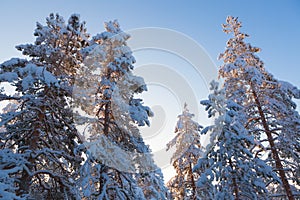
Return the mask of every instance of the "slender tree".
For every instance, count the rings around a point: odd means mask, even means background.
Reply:
[[[236,17],[228,17],[223,27],[223,31],[228,34],[234,34],[227,43],[225,52],[220,55],[220,59],[225,63],[220,67],[219,73],[220,77],[224,78],[225,83],[226,97],[230,100],[234,101],[242,105],[247,116],[244,126],[252,136],[254,136],[258,145],[253,150],[257,157],[261,157],[260,154],[265,151],[269,155],[266,161],[280,177],[281,182],[280,186],[283,190],[287,199],[291,200],[295,199],[296,191],[293,191],[293,185],[299,187],[299,171],[300,155],[299,148],[300,144],[299,119],[299,114],[296,110],[296,105],[293,101],[293,98],[300,98],[300,91],[289,83],[275,79],[264,67],[264,63],[255,54],[261,50],[243,41],[248,35],[240,32],[241,24]]]
[[[176,175],[168,182],[168,186],[174,199],[196,199],[197,195],[196,182],[198,178],[197,174],[193,172],[193,168],[197,162],[197,159],[202,156],[203,151],[200,141],[200,131],[202,127],[196,122],[192,120],[193,114],[190,113],[187,107],[187,104],[185,104],[182,114],[178,116],[178,121],[175,130],[176,137],[167,144],[167,150],[175,146],[176,149],[171,159],[172,164],[176,171]]]
[[[218,83],[213,81],[211,87],[212,92],[209,96],[208,100],[200,101],[206,107],[209,117],[216,117],[214,125],[204,128],[203,133],[211,132],[211,142],[207,147],[206,151],[203,157],[199,159],[198,163],[193,170],[201,172],[197,185],[202,192],[200,197],[212,197],[215,199],[268,199],[268,193],[266,187],[268,181],[273,179],[277,180],[276,174],[272,172],[272,168],[266,165],[264,161],[253,156],[249,149],[255,142],[253,137],[249,135],[243,124],[246,118],[242,110],[241,106],[230,100],[226,100],[224,89],[219,90]]]
[[[132,74],[133,66],[135,61],[131,51],[126,42],[130,36],[121,30],[117,21],[112,21],[104,24],[106,31],[93,37],[90,42],[90,46],[84,50],[86,66],[83,67],[83,71],[94,82],[88,85],[80,84],[84,81],[79,81],[78,89],[79,101],[78,105],[90,118],[89,123],[89,137],[84,144],[87,152],[87,159],[82,170],[81,189],[84,196],[88,198],[107,199],[166,199],[168,194],[163,182],[163,176],[159,169],[154,163],[149,147],[144,143],[142,138],[136,125],[142,126],[149,125],[148,117],[152,115],[151,111],[148,107],[143,105],[141,99],[136,99],[133,95],[145,91],[146,87],[143,79]],[[80,96],[84,93],[80,91],[89,91],[93,95],[87,95],[84,100],[80,100]],[[94,90],[88,87],[95,86]],[[86,119],[85,115],[80,117]]]

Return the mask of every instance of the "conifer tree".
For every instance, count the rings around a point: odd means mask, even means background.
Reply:
[[[1,147],[0,152],[0,199],[3,200],[11,199],[20,200],[24,200],[29,196],[27,195],[18,196],[16,195],[18,188],[15,183],[16,183],[16,180],[13,175],[24,169],[27,162],[23,157],[22,155],[17,154],[13,152],[9,149],[2,149]]]
[[[1,133],[2,149],[6,151],[15,152],[11,157],[17,156],[20,158],[15,160],[24,162],[13,165],[3,162],[2,164],[10,167],[7,169],[16,169],[9,174],[16,186],[16,194],[19,196],[27,195],[33,198],[44,199],[64,199],[77,198],[78,196],[75,186],[75,173],[79,167],[82,158],[75,151],[80,140],[72,120],[73,114],[70,108],[68,99],[71,95],[71,83],[80,61],[80,49],[87,44],[83,40],[88,36],[84,27],[84,23],[80,22],[78,15],[72,15],[66,24],[61,16],[50,14],[46,21],[48,25],[44,26],[38,23],[34,34],[37,38],[34,44],[20,45],[16,48],[21,50],[23,54],[29,56],[32,60],[16,59],[12,59],[1,64],[0,81],[7,83],[15,89],[15,94],[11,96],[2,91],[1,98],[2,101],[14,100],[16,108],[1,114],[1,125],[4,129]]]
[[[244,127],[248,130],[249,134],[255,137],[257,145],[253,150],[257,157],[261,157],[261,153],[265,152],[269,154],[268,158],[266,161],[280,177],[281,183],[278,187],[285,191],[285,194],[274,194],[274,196],[282,195],[291,200],[295,200],[296,190],[293,191],[293,186],[299,187],[299,172],[300,154],[299,150],[300,142],[299,119],[299,114],[296,110],[296,105],[293,101],[294,98],[300,99],[300,92],[296,87],[289,83],[275,79],[273,75],[266,71],[263,63],[256,54],[260,49],[245,42],[244,40],[248,35],[240,32],[241,24],[236,17],[228,17],[223,27],[223,31],[228,34],[234,34],[227,43],[225,52],[220,55],[220,59],[225,63],[220,67],[219,73],[220,77],[224,79],[225,83],[226,97],[230,100],[234,101],[242,105],[247,117]]]
[[[19,45],[15,47],[25,55],[31,57],[33,62],[39,65],[45,65],[50,72],[60,79],[65,81],[74,79],[77,72],[82,62],[82,56],[81,52],[82,48],[88,46],[88,41],[89,35],[85,26],[85,21],[81,22],[79,14],[72,14],[67,23],[66,23],[62,16],[55,14],[51,13],[46,19],[46,26],[42,25],[41,23],[37,22],[36,27],[34,34],[36,37],[34,44],[29,44]]]
[[[272,168],[266,165],[264,161],[253,156],[249,149],[254,143],[254,137],[248,135],[248,131],[244,128],[243,123],[246,119],[242,110],[241,106],[230,100],[226,101],[225,90],[218,88],[218,83],[213,81],[210,88],[212,92],[209,96],[208,100],[201,101],[201,104],[205,105],[208,112],[209,117],[216,117],[213,125],[205,128],[202,132],[205,134],[209,131],[211,132],[211,142],[207,147],[204,156],[200,158],[194,170],[199,171],[200,177],[197,184],[201,192],[199,196],[200,198],[204,196],[216,199],[268,199],[268,193],[265,185],[270,181],[277,180],[277,176],[272,172]]]
[[[167,144],[167,150],[175,146],[176,150],[171,159],[173,166],[176,171],[176,175],[168,182],[168,186],[174,199],[196,199],[197,195],[196,182],[199,176],[195,173],[193,173],[193,168],[197,162],[198,158],[202,156],[202,147],[200,141],[200,131],[202,127],[196,122],[192,120],[193,114],[190,113],[187,107],[187,104],[185,104],[182,114],[178,116],[178,121],[176,126],[175,131],[176,136]]]
[[[89,132],[90,136],[84,144],[86,150],[87,158],[81,170],[81,178],[80,182],[83,195],[88,198],[107,199],[166,199],[168,194],[167,190],[163,183],[163,177],[161,171],[154,163],[149,147],[144,143],[140,133],[136,125],[142,126],[149,125],[148,117],[152,115],[151,111],[148,107],[143,105],[142,99],[136,99],[134,95],[142,92],[147,89],[142,78],[132,74],[133,66],[135,60],[130,49],[126,43],[130,36],[121,30],[117,21],[105,22],[105,32],[94,36],[90,42],[90,46],[83,51],[86,56],[85,61],[88,66],[84,66],[83,70],[93,82],[88,85],[81,85],[82,81],[80,80],[78,91],[79,98],[78,105],[87,115],[97,119],[88,121],[90,127]],[[84,101],[80,100],[80,96],[84,95],[82,91],[90,91],[92,95],[84,96]],[[96,86],[95,90],[86,87]],[[86,119],[85,115],[80,117]]]

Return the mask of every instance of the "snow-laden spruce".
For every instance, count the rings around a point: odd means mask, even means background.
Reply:
[[[280,196],[292,200],[299,195],[300,179],[300,175],[299,171],[300,167],[300,118],[299,114],[296,110],[296,105],[293,101],[293,98],[300,99],[300,91],[296,87],[289,83],[275,79],[264,67],[264,63],[259,58],[256,54],[261,50],[244,41],[248,35],[240,32],[241,24],[236,17],[228,17],[223,27],[223,31],[228,34],[232,34],[234,36],[227,41],[225,52],[218,57],[225,63],[220,67],[219,73],[220,77],[224,79],[225,83],[226,96],[228,99],[236,102],[243,106],[243,112],[245,112],[246,118],[243,125],[247,130],[255,139],[255,146],[251,149],[256,157],[267,157],[266,162],[277,173],[281,180],[281,184],[270,184],[269,190],[273,193],[270,197],[275,196]]]
[[[178,119],[175,131],[176,136],[167,144],[167,150],[170,150],[170,148],[175,147],[175,151],[171,159],[172,164],[176,171],[176,175],[169,181],[167,185],[171,192],[173,199],[196,199],[197,193],[196,182],[199,176],[195,173],[193,173],[193,168],[197,162],[198,158],[202,157],[203,151],[200,141],[200,132],[202,127],[196,122],[192,120],[194,115],[190,113],[185,103],[183,113],[177,117],[180,119]]]
[[[40,63],[42,63],[48,67],[52,73],[62,79],[73,79],[82,61],[82,58],[80,50],[88,45],[87,43],[89,36],[85,26],[85,22],[81,22],[79,14],[73,14],[66,23],[62,16],[55,14],[51,13],[46,19],[46,24],[45,26],[38,22],[37,21],[36,28],[33,35],[37,37],[34,44],[19,45],[15,47],[25,55],[32,57],[33,61]],[[48,64],[52,66],[48,66]]]
[[[267,166],[264,161],[256,157],[249,151],[249,147],[255,144],[254,137],[249,135],[243,125],[246,119],[245,115],[242,111],[243,107],[230,100],[226,100],[225,89],[218,89],[218,83],[214,81],[209,85],[212,92],[207,99],[200,102],[205,105],[208,112],[209,117],[215,117],[214,124],[203,129],[202,133],[206,134],[210,131],[210,144],[206,147],[206,151],[202,158],[200,158],[197,164],[194,168],[194,171],[199,173],[200,177],[197,182],[198,192],[199,190],[198,198],[203,199],[268,199],[268,193],[266,187],[268,182],[278,177],[273,172],[271,167]]]
[[[28,163],[28,162],[25,158],[24,160],[24,155],[22,155],[15,153],[10,149],[2,149],[1,147],[0,152],[0,199],[3,200],[13,199],[16,200],[23,200],[27,199],[28,195],[25,195],[27,194],[17,196],[16,192],[17,192],[18,188],[15,184],[16,180],[13,175],[21,171],[25,168]]]
[[[137,127],[138,126],[150,125],[148,117],[152,115],[150,108],[143,105],[142,99],[136,99],[134,95],[142,92],[147,89],[145,84],[143,78],[133,75],[132,71],[134,67],[135,60],[130,49],[126,43],[130,36],[121,30],[117,21],[105,22],[105,31],[95,36],[89,41],[90,45],[82,51],[85,56],[84,65],[81,73],[86,76],[79,76],[75,83],[76,90],[74,96],[77,107],[81,109],[80,113],[85,114],[76,116],[79,125],[87,125],[84,134],[88,137],[82,147],[86,152],[87,157],[83,166],[80,171],[79,189],[84,197],[94,199],[168,199],[168,192],[164,185],[161,171],[154,163],[149,147],[145,144]],[[89,84],[85,83],[84,79],[89,79]]]
[[[4,198],[8,196],[5,192],[15,191],[14,195],[21,197],[26,196],[37,199],[80,199],[75,188],[75,181],[82,158],[75,151],[80,140],[72,120],[73,114],[70,108],[68,99],[71,95],[70,83],[80,60],[79,51],[85,44],[84,39],[86,35],[84,25],[79,19],[79,15],[72,15],[66,24],[61,16],[51,14],[46,20],[46,27],[38,23],[35,32],[36,40],[34,44],[18,45],[17,49],[21,50],[24,55],[29,56],[30,60],[20,59],[12,59],[0,65],[0,82],[8,84],[14,92],[1,91],[1,101],[9,105],[1,113],[1,125],[3,129],[0,134],[1,139],[1,170],[2,175],[1,184],[6,184],[0,196]],[[4,189],[8,184],[13,185],[10,189]],[[2,152],[8,152],[5,156]]]

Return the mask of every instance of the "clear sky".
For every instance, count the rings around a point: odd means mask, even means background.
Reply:
[[[170,0],[158,1],[160,0],[144,1],[139,0],[125,1],[118,1],[112,0],[98,1],[66,1],[58,0],[46,1],[28,0],[24,1],[10,0],[2,0],[0,3],[1,6],[0,19],[0,63],[12,57],[17,57],[22,55],[13,47],[18,44],[31,43],[34,41],[33,32],[35,28],[35,23],[38,21],[44,24],[46,18],[51,12],[61,14],[67,20],[72,13],[80,13],[81,19],[87,22],[88,31],[93,35],[99,32],[103,31],[103,22],[109,20],[118,19],[124,31],[137,28],[150,27],[159,27],[174,30],[182,33],[191,38],[201,45],[217,66],[221,64],[216,58],[224,49],[228,36],[222,32],[221,24],[225,22],[226,16],[230,15],[237,16],[243,23],[242,31],[247,33],[251,36],[247,41],[253,45],[259,47],[263,50],[259,55],[261,59],[265,62],[267,69],[279,79],[287,80],[300,88],[300,80],[299,76],[300,70],[299,62],[300,56],[300,1],[296,0],[288,0],[284,1],[274,0],[263,0],[243,1],[239,0],[229,1],[214,0],[208,1],[197,0],[191,1]],[[150,103],[157,112],[164,112],[156,105],[159,103]],[[135,55],[137,60],[144,60],[138,53]],[[170,120],[170,124],[175,125],[175,117]],[[175,109],[178,115],[181,109]]]
[[[59,0],[47,1],[25,0],[27,1],[9,0],[2,0],[0,3],[1,7],[0,36],[0,62],[14,56],[20,55],[13,49],[16,44],[24,43],[33,41],[33,33],[36,21],[43,22],[46,16],[51,12],[58,12],[67,19],[72,13],[79,13],[83,20],[87,21],[88,30],[93,34],[103,30],[103,22],[109,20],[118,19],[123,29],[128,30],[133,28],[148,27],[162,27],[176,30],[185,34],[191,37],[201,44],[208,52],[215,62],[218,54],[224,50],[225,43],[228,38],[221,30],[220,24],[224,22],[227,15],[238,16],[244,25],[243,31],[247,32],[251,37],[248,41],[263,49],[259,56],[265,61],[267,69],[281,79],[289,80],[300,87],[300,79],[298,79],[300,51],[300,2],[296,0],[291,0],[283,1],[279,0],[229,1],[220,1],[216,0],[206,1],[197,0],[191,1],[169,0],[161,1],[157,0],[149,1],[141,1],[135,0],[126,2],[121,0],[117,1],[113,0],[97,1],[63,1]]]

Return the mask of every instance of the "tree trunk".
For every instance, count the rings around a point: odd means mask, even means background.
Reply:
[[[284,171],[282,163],[281,163],[279,155],[277,150],[275,146],[274,139],[268,126],[267,121],[263,112],[262,107],[258,98],[257,94],[253,88],[254,88],[251,84],[251,88],[253,93],[254,99],[258,109],[260,117],[261,117],[263,127],[265,131],[270,145],[273,158],[275,161],[275,165],[277,170],[278,170],[281,181],[284,188],[287,196],[289,200],[295,200],[291,188]]]
[[[105,114],[104,119],[104,128],[103,132],[104,130],[104,135],[107,136],[108,136],[109,129],[110,115],[109,117],[110,111],[110,102],[108,103],[106,103],[105,107],[105,111],[104,116]]]
[[[196,186],[192,170],[192,164],[190,161],[189,166],[189,172],[191,181],[192,193],[192,199],[195,200],[196,200]]]
[[[41,106],[41,111],[37,113],[37,118],[35,123],[33,132],[31,138],[27,142],[30,150],[36,150],[38,147],[38,143],[40,135],[39,129],[40,129],[42,123],[43,123],[45,115],[44,113],[45,111],[45,107],[43,106]],[[28,194],[30,189],[30,183],[32,178],[25,169],[24,171],[23,169],[20,179],[19,189],[17,193],[18,193],[18,195],[24,194]],[[35,159],[31,157],[28,160],[30,164],[27,166],[30,172],[32,172],[34,169],[35,163]]]
[[[237,184],[235,175],[233,175],[232,182],[233,180],[233,185],[235,197],[235,200],[239,200],[239,192],[238,185]],[[233,165],[231,159],[229,159],[229,163],[232,170],[234,171]]]

